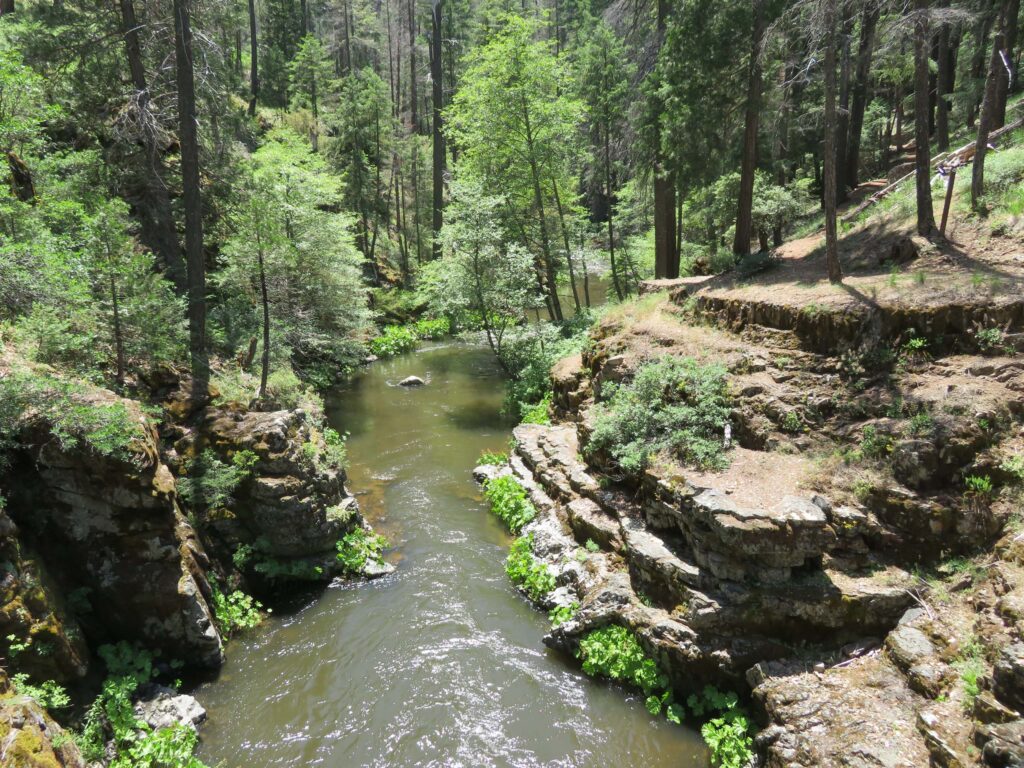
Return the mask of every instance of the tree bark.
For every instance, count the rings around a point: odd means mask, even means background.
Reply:
[[[914,43],[915,77],[914,109],[915,115],[915,169],[917,212],[917,232],[927,238],[936,230],[931,191],[930,143],[929,132],[929,66],[931,45],[929,0],[914,0]]]
[[[205,336],[206,316],[205,276],[198,139],[192,45],[188,0],[173,0],[175,36],[175,60],[183,193],[188,284],[189,345],[193,380],[192,397],[196,402],[204,402],[208,399],[210,370]]]
[[[765,29],[763,0],[752,0],[753,18],[752,41],[748,74],[748,85],[746,103],[744,137],[738,205],[733,246],[733,253],[738,257],[749,255],[751,249],[752,227],[752,210],[755,175],[757,163],[757,146],[763,71],[761,59],[761,48]]]
[[[432,9],[431,66],[432,93],[433,175],[432,210],[433,256],[436,260],[441,254],[440,233],[443,225],[444,183],[446,152],[442,118],[443,103],[442,42],[441,36],[443,12],[443,0],[434,0]]]
[[[263,345],[261,365],[261,377],[259,390],[257,394],[257,399],[261,400],[266,397],[270,364],[270,317],[268,293],[265,269],[265,262],[262,241],[257,227],[256,247],[258,260],[258,275],[260,283],[261,299],[263,318]]]
[[[998,12],[998,7],[999,0],[990,0],[989,7],[980,14],[975,30],[975,49],[972,56],[970,71],[972,80],[977,81],[986,76],[986,54],[989,34]],[[968,128],[974,127],[981,100],[975,97],[968,106],[966,114],[966,123]]]
[[[824,123],[823,162],[823,203],[825,219],[826,261],[829,280],[834,284],[842,281],[842,271],[838,256],[838,245],[836,211],[836,165],[837,159],[835,151],[836,115],[836,59],[835,48],[836,0],[823,0],[824,48]]]
[[[936,132],[937,150],[942,151],[948,151],[950,142],[949,129],[949,115],[951,106],[947,97],[953,93],[955,78],[957,51],[959,44],[958,36],[953,31],[948,23],[943,23],[938,36],[937,110],[936,115]]]
[[[0,0],[0,16],[11,13],[15,12],[15,0]]]
[[[614,209],[611,176],[610,129],[607,118],[603,127],[604,141],[603,151],[604,167],[605,193],[608,206],[607,217],[607,223],[612,281],[616,296],[621,301],[625,296],[620,282],[616,263],[614,221]],[[587,286],[587,304],[589,308],[589,290]]]
[[[255,0],[248,0],[248,9],[250,33],[250,98],[248,106],[248,115],[255,116],[260,86],[258,70],[258,52],[257,19]]]
[[[850,187],[856,188],[859,183],[861,138],[867,101],[875,34],[880,13],[877,3],[873,0],[869,0],[862,15],[856,69],[852,87],[846,160],[846,169],[845,178]]]
[[[839,92],[839,105],[837,117],[836,146],[836,166],[837,204],[845,203],[849,197],[848,190],[850,183],[846,176],[846,163],[850,117],[849,111],[851,94],[851,84],[853,15],[848,11],[843,14],[841,26],[842,50],[840,65]]]
[[[1020,0],[1009,0],[1006,4],[1003,11],[1003,48],[1006,58],[1001,61],[996,87],[996,94],[991,129],[1001,128],[1005,123],[1007,100],[1011,86],[1016,87],[1016,77],[1011,78],[1011,73],[1015,74],[1014,64],[1016,40],[1018,32],[1018,26],[1017,22],[1020,12]]]
[[[992,130],[998,96],[997,92],[999,73],[1003,66],[1000,54],[1004,44],[1004,34],[1005,14],[1010,3],[1006,2],[1002,7],[993,41],[993,48],[980,112],[972,171],[971,198],[972,209],[978,212],[984,192],[984,165],[990,131]]]
[[[410,116],[413,134],[420,134],[418,106],[417,64],[416,49],[416,27],[415,0],[409,0],[408,6],[409,22],[409,44],[410,48],[409,61],[410,83]]]
[[[671,278],[678,277],[678,257],[675,251],[675,175],[666,167],[660,144],[659,135],[654,161],[654,217],[655,239],[655,278]],[[667,25],[667,18],[669,11],[669,0],[657,0],[657,26],[658,48],[663,44]]]

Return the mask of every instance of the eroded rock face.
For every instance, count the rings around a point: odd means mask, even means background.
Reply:
[[[186,659],[194,665],[219,666],[222,653],[221,642],[204,595],[206,555],[193,530],[177,506],[173,476],[160,460],[156,432],[143,418],[135,403],[98,389],[89,395],[94,401],[121,405],[138,420],[138,435],[120,451],[104,456],[83,441],[64,445],[52,438],[47,423],[29,423],[25,427],[19,441],[28,448],[19,455],[10,477],[19,479],[12,487],[8,511],[43,560],[64,594],[75,593],[75,615],[91,645],[120,640],[136,641],[168,658]]]
[[[0,671],[0,764],[7,768],[85,768],[85,763],[73,740],[32,698],[11,693],[6,676]]]
[[[210,448],[227,461],[239,451],[252,451],[257,457],[250,477],[235,490],[229,512],[210,518],[208,525],[221,539],[229,552],[240,544],[254,545],[264,554],[284,560],[301,559],[333,563],[336,542],[361,521],[356,500],[345,488],[343,468],[331,459],[322,435],[303,411],[252,412],[234,409],[207,409],[199,428],[177,443],[176,450],[183,455],[194,455],[204,448]]]

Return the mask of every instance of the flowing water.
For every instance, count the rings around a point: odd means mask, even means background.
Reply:
[[[330,422],[349,434],[350,486],[358,493],[364,514],[392,543],[397,572],[378,581],[334,587],[288,615],[277,615],[229,644],[227,662],[218,680],[201,687],[196,695],[209,711],[199,755],[208,763],[241,768],[280,766],[630,766],[692,768],[708,765],[705,750],[695,732],[648,716],[639,697],[583,675],[574,663],[548,649],[540,642],[548,621],[513,590],[502,569],[510,539],[482,502],[469,472],[482,450],[503,450],[510,435],[509,425],[499,418],[503,385],[488,352],[477,346],[451,342],[375,365],[327,403]],[[429,382],[421,389],[403,389],[395,383],[414,373]]]

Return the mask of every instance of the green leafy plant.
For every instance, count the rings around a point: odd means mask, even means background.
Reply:
[[[987,328],[977,331],[975,338],[981,352],[985,354],[998,354],[1004,352],[1006,348],[1004,338],[1004,334],[1002,330],[998,328]]]
[[[984,659],[983,648],[977,640],[973,638],[966,642],[954,661],[953,666],[960,676],[962,690],[964,694],[963,709],[969,712],[973,710],[974,701],[981,689],[980,678],[985,674],[986,668]]]
[[[573,619],[578,611],[580,603],[574,602],[568,605],[557,605],[549,611],[548,617],[552,627],[555,628]]]
[[[532,554],[533,534],[518,538],[512,545],[505,566],[506,573],[512,582],[523,589],[532,600],[539,601],[555,588],[555,578],[550,568],[545,564],[537,560]]]
[[[632,382],[616,388],[607,402],[599,404],[595,410],[594,430],[585,450],[590,453],[605,449],[622,469],[632,474],[641,472],[654,454],[664,451],[700,468],[721,469],[727,465],[723,437],[730,410],[725,368],[719,365],[703,365],[691,358],[666,357],[641,366]]]
[[[351,574],[359,574],[364,571],[368,563],[383,563],[382,552],[387,546],[387,540],[382,536],[369,532],[361,527],[357,527],[343,537],[337,544],[337,559],[341,564],[344,572]]]
[[[324,427],[318,440],[315,432],[311,435],[311,439],[302,445],[302,452],[305,459],[315,470],[322,472],[340,472],[347,468],[348,464],[347,449],[347,434],[341,434],[330,427]]]
[[[909,426],[911,434],[917,436],[931,434],[934,430],[935,425],[934,420],[930,414],[922,411],[911,417]]]
[[[219,580],[211,574],[209,581],[211,589],[214,618],[219,630],[226,636],[231,636],[239,631],[256,627],[262,620],[261,610],[263,606],[251,596],[237,589],[227,594],[220,587]]]
[[[591,631],[582,638],[576,652],[577,658],[581,659],[583,670],[589,675],[606,677],[638,688],[645,695],[645,706],[651,714],[659,715],[665,707],[667,717],[674,722],[680,722],[682,710],[672,700],[668,678],[660,672],[656,662],[647,655],[633,632],[619,625],[609,625]]]
[[[788,411],[783,418],[780,426],[783,431],[790,433],[797,433],[802,431],[803,426],[802,421],[798,413],[794,411]]]
[[[28,675],[24,673],[12,675],[11,682],[16,693],[33,698],[43,707],[50,710],[61,709],[69,706],[71,700],[65,689],[59,684],[52,680],[46,680],[39,685],[35,685],[29,682]]]
[[[691,694],[687,699],[687,704],[697,718],[708,718],[701,728],[701,734],[711,752],[712,764],[720,768],[742,768],[747,765],[753,754],[752,726],[746,713],[740,706],[738,696],[733,692],[724,692],[709,684],[698,694]]]
[[[15,634],[10,634],[5,637],[8,643],[8,654],[10,659],[13,659],[23,652],[29,650],[33,644],[30,636],[23,641],[18,639]]]
[[[501,452],[490,452],[486,451],[481,454],[477,461],[477,466],[500,466],[507,463],[509,457],[507,453]]]
[[[511,475],[503,475],[490,479],[485,484],[484,494],[490,505],[492,513],[502,520],[512,533],[518,534],[522,528],[536,517],[536,510],[528,498],[525,488]]]
[[[1015,454],[1000,464],[1000,469],[1013,477],[1018,484],[1024,484],[1024,456],[1019,454]]]
[[[551,422],[549,410],[551,399],[549,392],[540,402],[532,405],[521,404],[521,423],[528,424],[549,425]]]
[[[585,543],[584,546],[587,551],[591,553],[595,553],[600,551],[600,546],[592,539],[588,538]]]
[[[414,328],[407,326],[386,326],[382,335],[375,338],[370,342],[369,347],[372,354],[382,358],[393,357],[414,350],[418,344],[419,338]]]
[[[965,497],[980,501],[989,501],[994,495],[994,487],[990,476],[969,475],[964,478],[964,483],[965,489],[964,493]]]
[[[414,332],[419,339],[428,340],[440,340],[450,335],[452,331],[451,323],[448,318],[443,317],[441,318],[423,318],[417,321],[414,325]]]

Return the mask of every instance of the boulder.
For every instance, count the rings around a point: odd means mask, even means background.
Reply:
[[[1004,648],[999,659],[995,664],[993,673],[994,691],[999,699],[1009,706],[1019,710],[1024,709],[1024,643],[1015,643]]]
[[[982,757],[984,764],[993,768],[1019,768],[1024,765],[1024,720],[1017,720],[1009,723],[979,726],[975,732],[975,744],[982,748]]]
[[[4,767],[19,768],[85,768],[85,763],[75,743],[35,700],[26,696],[13,694],[9,691],[7,677],[0,671],[0,761]]]
[[[206,711],[193,696],[178,693],[173,689],[158,685],[150,685],[143,690],[134,705],[134,713],[137,718],[154,729],[168,728],[179,724],[195,728],[206,719]]]
[[[408,388],[425,386],[426,382],[421,378],[417,376],[409,376],[399,382],[399,386],[406,387]]]

